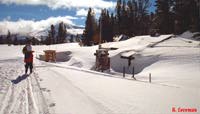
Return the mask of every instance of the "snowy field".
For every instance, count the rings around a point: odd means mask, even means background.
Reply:
[[[195,114],[200,114],[200,57],[200,42],[198,41],[191,40],[189,35],[186,34],[187,37],[179,36],[166,39],[172,35],[163,35],[159,37],[141,36],[134,37],[124,41],[101,44],[103,48],[116,48],[118,49],[109,51],[109,55],[111,60],[111,68],[110,72],[97,72],[92,69],[95,63],[95,58],[94,54],[98,46],[84,47],[80,47],[77,43],[53,45],[49,46],[32,46],[35,51],[34,56],[34,73],[27,77],[23,75],[24,73],[24,67],[22,50],[23,46],[14,46],[0,45],[0,114],[171,114],[186,114],[190,113]],[[58,52],[56,63],[48,63],[39,59],[45,49],[54,49]],[[135,53],[135,59],[131,61],[131,66],[127,67],[128,61],[120,58],[121,55],[127,55],[131,53]],[[123,66],[126,66],[126,77],[122,78],[122,70]],[[135,76],[136,80],[131,78],[132,74],[131,70],[134,65],[135,69]],[[149,83],[149,76],[150,72],[152,77],[152,83]],[[196,110],[195,112],[187,112],[187,109]]]

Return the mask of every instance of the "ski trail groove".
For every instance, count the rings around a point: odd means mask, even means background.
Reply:
[[[1,105],[0,113],[3,114],[5,114],[5,109],[8,108],[8,105],[5,104],[9,103],[12,99],[10,99],[11,94],[12,96],[13,91],[12,90],[13,86],[11,85],[10,85],[6,94],[4,95],[4,99]]]
[[[32,94],[33,97],[31,98],[35,98],[33,100],[35,105],[37,109],[39,114],[49,114],[49,111],[47,103],[45,98],[41,90],[41,88],[36,76],[37,75],[34,71],[33,76],[32,74],[29,80],[28,79],[29,83],[29,86],[32,88],[30,88],[33,93],[34,90],[34,94]]]
[[[30,75],[23,80],[20,80],[17,84],[12,82],[12,80],[7,80],[10,79],[18,79],[23,73],[24,72],[23,67],[24,67],[21,59],[15,59],[17,60],[10,61],[4,60],[6,61],[1,61],[5,63],[3,64],[0,63],[1,70],[0,68],[0,77],[4,79],[1,84],[3,92],[2,96],[0,96],[2,102],[0,102],[0,114],[50,114],[48,110],[48,106],[43,95],[38,81],[37,82],[36,74],[34,73]]]

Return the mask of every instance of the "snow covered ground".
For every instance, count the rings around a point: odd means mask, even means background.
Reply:
[[[77,43],[53,45],[49,46],[34,46],[34,73],[27,77],[23,75],[24,73],[23,55],[21,51],[23,46],[12,46],[0,45],[0,114],[170,114],[180,114],[181,109],[196,109],[197,112],[191,112],[195,114],[200,113],[200,86],[200,42],[181,37],[173,37],[167,40],[164,40],[171,35],[163,35],[159,37],[141,36],[134,37],[125,41],[108,43],[102,44],[102,47],[109,48],[116,48],[118,49],[109,51],[109,55],[111,59],[111,68],[110,72],[98,72],[91,70],[95,63],[95,58],[94,54],[98,46],[86,47],[80,47]],[[58,58],[56,63],[48,63],[38,59],[45,49],[54,49],[58,52],[57,57]],[[131,66],[127,67],[128,61],[120,58],[121,54],[126,55],[131,53],[134,53],[135,59],[131,61]],[[126,65],[126,78],[122,78],[122,67]],[[135,69],[135,80],[131,78],[131,70],[134,65]],[[152,83],[149,83],[149,73],[151,73],[152,79]],[[154,44],[163,40],[164,41],[151,47]],[[190,112],[182,112],[185,114],[192,113]],[[176,111],[172,112],[174,108]]]

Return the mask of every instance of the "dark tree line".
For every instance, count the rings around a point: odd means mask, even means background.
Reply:
[[[178,34],[183,32],[189,29],[189,30],[194,31],[200,30],[200,1],[198,0],[175,0],[174,10],[175,22],[175,32],[178,33]]]
[[[156,6],[157,8],[155,16],[156,16],[155,23],[157,24],[156,28],[160,30],[159,32],[163,34],[168,33],[180,34],[187,30],[194,31],[199,31],[200,29],[200,11],[199,0],[156,0]]]
[[[8,44],[10,47],[11,44],[16,45],[23,45],[27,43],[27,41],[31,41],[33,45],[38,45],[42,43],[37,39],[38,38],[27,36],[23,36],[23,38],[19,39],[18,38],[17,34],[11,34],[11,33],[8,29],[8,31],[7,35],[0,35],[0,44]]]
[[[114,14],[109,12],[107,9],[103,9],[101,13],[100,18],[96,21],[94,13],[90,7],[88,13],[86,20],[84,35],[84,45],[91,45],[91,43],[96,44],[100,42],[108,42],[113,41],[113,36],[124,34],[130,37],[137,35],[143,35],[155,33],[166,34],[180,34],[188,30],[193,31],[200,31],[200,0],[156,0],[156,5],[155,3],[156,10],[155,12],[149,13],[148,9],[151,5],[149,0],[117,0],[117,2]]]
[[[48,37],[46,39],[45,44],[50,45],[51,44],[64,43],[65,41],[65,40],[67,33],[66,25],[62,22],[58,24],[60,25],[59,26],[57,32],[58,30],[58,34],[56,36],[56,32],[55,27],[56,26],[52,25],[51,24],[50,31],[48,31]]]
[[[148,14],[148,9],[150,5],[149,0],[128,0],[127,2],[124,0],[125,1],[118,0],[116,5],[115,12],[115,16],[112,12],[111,15],[107,9],[103,9],[100,16],[98,20],[95,20],[95,16],[91,8],[89,9],[88,14],[86,20],[86,24],[84,34],[84,44],[87,45],[92,45],[88,42],[92,42],[94,44],[96,44],[100,42],[112,42],[113,40],[113,36],[124,34],[124,35],[131,36],[147,34],[150,26],[150,17]]]
[[[159,31],[159,33],[164,34],[173,33],[174,31],[174,15],[172,11],[173,0],[156,0],[156,6],[157,8],[155,13],[156,13],[152,24],[153,24],[155,25],[151,27],[154,29],[160,30]]]
[[[53,25],[50,26],[50,30],[48,32],[48,36],[44,36],[44,40],[41,36],[41,41],[40,41],[36,38],[34,37],[26,36],[26,39],[19,39],[18,40],[17,35],[11,34],[9,30],[8,31],[7,36],[6,34],[3,38],[3,36],[0,36],[0,44],[6,44],[10,45],[12,44],[16,45],[21,44],[26,44],[27,39],[28,40],[31,40],[33,45],[45,44],[48,45],[62,43],[66,42],[65,41],[65,39],[67,35],[67,31],[66,26],[62,21],[61,24],[60,22],[57,30],[56,30],[55,26]],[[57,32],[55,31],[59,31]]]

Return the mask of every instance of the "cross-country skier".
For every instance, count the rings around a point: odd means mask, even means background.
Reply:
[[[25,68],[25,73],[26,75],[28,71],[28,67],[30,70],[30,74],[31,74],[33,70],[32,71],[33,67],[33,52],[35,51],[32,51],[32,48],[31,43],[32,45],[31,41],[27,41],[27,43],[24,47],[22,51],[23,51],[24,56]]]

